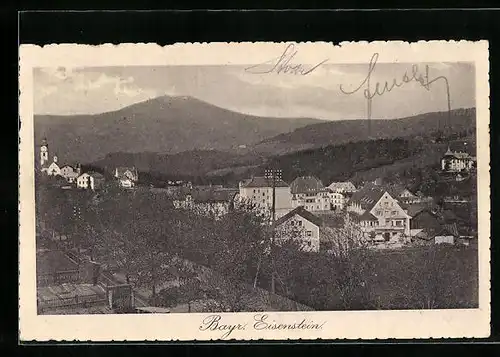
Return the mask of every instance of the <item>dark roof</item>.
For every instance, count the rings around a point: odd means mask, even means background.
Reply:
[[[123,176],[128,171],[130,171],[137,179],[138,174],[137,169],[134,167],[117,167],[115,171],[115,174],[119,177]]]
[[[427,204],[421,204],[418,203],[414,204],[410,204],[406,205],[401,203],[401,207],[406,210],[408,215],[412,217],[414,217],[421,213],[425,211],[430,212],[428,213],[433,214],[430,208]]]
[[[304,176],[300,177],[297,177],[290,185],[292,195],[293,194],[304,193],[317,192],[323,189],[324,187],[323,183],[317,178],[313,176]]]
[[[272,180],[264,177],[254,177],[252,178],[242,182],[241,185],[243,187],[272,187]],[[275,187],[290,187],[287,183],[280,179],[279,179],[275,181]]]
[[[411,191],[402,185],[396,184],[391,184],[389,185],[385,185],[385,189],[395,198],[400,196],[405,190],[407,190],[414,195]]]
[[[319,217],[306,210],[303,206],[299,206],[286,214],[277,220],[276,219],[275,225],[280,225],[282,224],[289,219],[296,215],[298,215],[318,226],[321,226],[323,223],[322,219]]]
[[[358,218],[359,221],[378,221],[378,219],[372,214],[367,210],[360,216]]]
[[[95,179],[104,179],[104,175],[100,174],[102,173],[95,172],[91,172],[91,171],[87,173]]]
[[[443,228],[436,236],[439,236],[445,234],[450,234],[454,236],[455,237],[460,237],[460,234],[457,227],[456,223],[452,223],[454,224],[445,224]]]
[[[370,210],[380,199],[386,191],[382,186],[375,185],[371,184],[368,184],[353,194],[350,201],[360,204],[361,208],[366,210]]]

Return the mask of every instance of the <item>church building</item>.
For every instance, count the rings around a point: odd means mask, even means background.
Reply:
[[[39,151],[39,170],[49,176],[60,176],[67,180],[70,183],[76,183],[77,179],[82,173],[80,164],[72,165],[67,164],[63,165],[58,161],[57,155],[53,155],[51,162],[49,156],[49,147],[47,141],[47,139],[43,139]]]

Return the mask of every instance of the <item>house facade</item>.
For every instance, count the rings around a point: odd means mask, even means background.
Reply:
[[[90,172],[88,173],[84,173],[79,176],[78,177],[76,181],[77,185],[78,188],[96,190],[102,188],[102,186],[104,182],[104,177],[102,174],[94,172]]]
[[[300,241],[303,250],[313,252],[319,252],[320,248],[320,234],[322,223],[321,219],[302,207],[297,207],[280,218],[275,222],[276,238],[282,241],[289,239],[295,239]]]
[[[81,169],[80,165],[75,165],[75,167],[74,167],[70,165],[65,165],[61,167],[60,171],[60,175],[66,179],[69,183],[74,183],[76,180],[81,174]]]
[[[351,199],[346,210],[355,214],[353,219],[357,221],[366,235],[374,239],[382,239],[386,241],[399,238],[410,235],[410,224],[411,216],[405,212],[397,200],[390,195],[388,191],[380,186],[376,186],[368,185],[355,193]]]
[[[313,176],[305,176],[301,177],[297,177],[290,185],[292,197],[292,207],[294,208],[302,206],[308,211],[312,212],[321,211],[339,211],[343,209],[344,205],[344,197],[341,193],[333,191],[328,188],[325,188],[320,180]]]
[[[268,212],[272,209],[273,193],[272,180],[264,177],[254,177],[239,183],[239,197],[240,199],[254,204],[262,210]],[[292,210],[292,197],[290,187],[287,183],[280,179],[275,181],[275,204],[276,218],[280,217]]]
[[[138,170],[134,167],[116,167],[114,177],[118,180],[119,186],[123,188],[132,188],[135,186],[139,179]]]
[[[458,151],[451,151],[449,147],[444,155],[441,160],[441,167],[442,171],[449,172],[453,172],[470,171],[475,167],[476,163],[476,157],[471,156],[469,153],[461,151],[457,152]]]

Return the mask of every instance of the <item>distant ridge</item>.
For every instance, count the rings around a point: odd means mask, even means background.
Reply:
[[[371,133],[368,132],[368,119],[330,121],[319,123],[296,129],[292,132],[279,134],[274,137],[268,138],[253,146],[254,151],[264,152],[282,153],[312,148],[373,139],[381,139],[401,137],[408,137],[427,136],[440,130],[446,136],[453,133],[472,130],[476,127],[476,108],[454,109],[450,112],[434,112],[398,119],[371,119]]]
[[[175,153],[192,150],[232,150],[259,142],[266,138],[291,131],[300,127],[321,122],[321,120],[304,118],[269,118],[252,116],[227,110],[191,97],[176,97],[162,96],[126,107],[116,111],[93,115],[74,115],[70,116],[50,115],[35,115],[35,142],[39,143],[44,137],[48,138],[50,150],[57,153],[64,161],[74,161],[91,162],[103,158],[106,154],[116,152],[144,152]]]

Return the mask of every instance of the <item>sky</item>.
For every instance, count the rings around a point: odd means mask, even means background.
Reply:
[[[302,75],[273,71],[271,64],[250,70],[245,66],[148,66],[64,68],[34,68],[34,114],[70,115],[75,114],[94,114],[112,111],[159,96],[190,96],[220,107],[247,114],[270,117],[305,117],[329,120],[367,118],[367,101],[364,91],[367,87],[365,79],[370,76],[370,92],[374,92],[378,82],[380,92],[387,81],[390,85],[395,79],[400,84],[404,75],[412,78],[413,68],[420,74],[425,75],[428,67],[429,81],[442,76],[448,80],[451,109],[475,107],[475,70],[471,63],[433,63],[425,64],[379,63],[369,72],[369,64],[331,64],[327,62],[306,75]],[[448,97],[444,80],[439,79],[426,87],[417,81],[411,81],[373,98],[371,117],[381,119],[400,118],[427,112],[448,110]],[[354,94],[344,94],[359,87]]]

